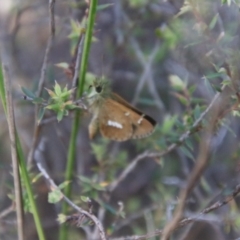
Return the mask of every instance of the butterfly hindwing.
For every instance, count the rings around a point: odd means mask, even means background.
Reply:
[[[148,115],[144,114],[140,111],[134,107],[130,105],[130,104],[117,94],[113,92],[112,96],[115,100],[123,105],[129,109],[129,118],[130,118],[133,125],[133,134],[132,138],[142,138],[147,136],[151,134],[154,130],[155,124],[156,126],[156,121]]]

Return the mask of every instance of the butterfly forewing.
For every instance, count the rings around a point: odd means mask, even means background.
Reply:
[[[133,128],[131,122],[125,114],[126,111],[127,113],[127,108],[125,107],[121,104],[109,98],[110,99],[106,99],[101,111],[99,115],[99,125],[101,134],[106,137],[113,140],[118,141],[123,141],[127,140],[131,138],[133,134]]]

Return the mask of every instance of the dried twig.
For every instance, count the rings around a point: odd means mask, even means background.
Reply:
[[[49,20],[50,35],[45,52],[45,53],[41,70],[41,74],[40,79],[38,85],[38,89],[36,95],[38,97],[40,97],[42,91],[46,76],[46,72],[47,68],[49,54],[52,47],[55,33],[55,27],[54,12],[55,0],[49,0],[49,16],[50,22]],[[33,139],[29,153],[28,158],[28,163],[29,165],[32,161],[34,153],[34,150],[36,146],[40,130],[40,125],[38,125],[37,118],[37,116],[39,108],[40,107],[36,106],[35,111],[35,115],[36,117],[34,129]]]
[[[74,74],[72,82],[72,88],[74,88],[78,85],[77,84],[79,73],[80,67],[81,55],[83,46],[84,38],[84,33],[81,33],[81,34],[77,50],[76,61],[75,60]]]
[[[106,235],[103,228],[102,224],[95,215],[79,207],[72,202],[69,198],[65,196],[55,183],[51,178],[47,172],[43,167],[41,163],[43,161],[42,157],[43,158],[40,147],[36,150],[37,157],[36,155],[35,157],[37,164],[37,166],[39,170],[47,181],[49,183],[51,190],[56,189],[60,191],[64,200],[73,208],[78,212],[86,216],[95,223],[96,226],[99,232],[99,234],[101,238],[101,240],[106,240]]]
[[[208,155],[209,155],[211,138],[212,137],[213,123],[210,130],[205,133],[205,135],[202,139],[200,147],[200,152],[195,166],[188,180],[186,188],[182,189],[180,193],[179,203],[176,210],[173,218],[165,227],[162,234],[162,240],[168,240],[173,230],[175,229],[179,222],[182,216],[185,206],[188,195],[189,195],[196,183],[198,181],[207,165]]]
[[[15,211],[15,206],[13,202],[12,205],[11,205],[7,208],[0,212],[0,219],[2,219],[11,213]]]
[[[225,198],[214,203],[209,207],[206,208],[200,212],[200,213],[193,217],[190,217],[182,219],[177,225],[174,230],[187,225],[200,219],[205,214],[207,214],[227,204],[235,198],[240,194],[240,185],[237,185],[233,192]],[[155,232],[143,235],[125,236],[126,237],[114,238],[108,239],[111,240],[140,240],[152,238],[152,237],[161,235],[163,231],[164,230],[156,230]]]
[[[42,91],[46,76],[46,72],[47,68],[49,54],[52,47],[53,42],[55,33],[55,27],[54,12],[54,8],[55,0],[49,0],[49,14],[50,22],[49,20],[50,35],[45,52],[45,53],[41,70],[41,74],[40,79],[38,85],[38,89],[36,95],[38,97],[40,96]]]
[[[9,74],[9,70],[7,66],[3,64],[3,71],[5,87],[6,94],[7,108],[7,116],[9,132],[11,144],[12,165],[13,169],[14,187],[15,195],[16,209],[17,215],[18,237],[19,240],[24,240],[23,223],[23,211],[22,196],[21,183],[19,171],[19,167],[17,154],[16,137],[15,123],[13,105],[12,101],[11,86],[11,82]]]
[[[196,163],[188,179],[186,187],[181,190],[179,199],[179,203],[175,211],[173,218],[164,228],[162,234],[162,240],[167,240],[169,239],[171,234],[178,225],[183,213],[188,196],[191,192],[194,187],[201,176],[207,165],[209,157],[211,140],[217,120],[218,120],[219,116],[224,105],[224,101],[226,96],[223,95],[221,101],[214,105],[214,109],[211,112],[211,116],[209,113],[209,119],[208,124],[204,132],[202,139],[200,143],[200,148],[198,157],[196,161]]]

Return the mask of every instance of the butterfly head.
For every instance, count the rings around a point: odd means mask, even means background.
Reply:
[[[110,90],[109,81],[105,79],[101,78],[102,79],[95,79],[92,84],[92,85],[89,86],[90,94],[89,92],[89,97],[98,98],[103,98],[109,96],[110,92]]]

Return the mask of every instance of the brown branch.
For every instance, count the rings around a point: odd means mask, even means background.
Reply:
[[[16,134],[15,123],[13,106],[11,90],[11,80],[9,74],[9,70],[7,66],[3,64],[2,69],[3,67],[4,82],[6,95],[7,111],[7,116],[9,132],[11,144],[12,165],[13,169],[14,189],[15,195],[16,209],[17,215],[18,237],[19,240],[24,240],[24,234],[23,227],[24,223],[23,216],[23,211],[22,194],[21,183],[19,170],[19,166],[17,154],[16,138]]]
[[[214,132],[215,126],[222,108],[224,106],[224,102],[223,102],[225,99],[223,94],[222,100],[217,103],[214,108],[211,112],[211,116],[209,113],[209,122],[205,130],[204,131],[203,136],[200,143],[200,148],[198,157],[196,161],[196,163],[188,179],[186,187],[181,190],[179,198],[179,203],[175,211],[173,218],[164,228],[162,234],[162,240],[166,240],[170,239],[170,235],[178,225],[182,216],[186,203],[188,197],[191,192],[202,175],[208,163],[209,156],[210,150],[211,139]]]
[[[163,230],[162,235],[162,240],[168,240],[171,234],[178,224],[182,216],[188,196],[201,176],[208,163],[208,158],[210,147],[211,138],[213,126],[211,126],[211,130],[208,132],[206,132],[201,142],[200,148],[200,152],[198,157],[197,162],[188,180],[186,188],[182,189],[180,193],[179,203],[175,212],[173,219],[167,224]]]

